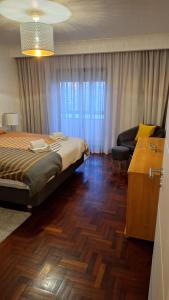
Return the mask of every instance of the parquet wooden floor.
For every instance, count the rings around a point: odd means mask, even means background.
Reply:
[[[4,242],[0,246],[0,300],[103,300],[147,300],[152,250],[152,243],[132,239],[128,240],[124,238],[123,232],[125,227],[126,195],[127,182],[125,177],[112,176],[111,161],[111,156],[94,156],[90,157],[78,171],[70,178],[45,202],[33,211],[33,215]]]

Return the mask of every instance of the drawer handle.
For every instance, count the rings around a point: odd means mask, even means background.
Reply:
[[[163,168],[150,168],[149,171],[149,176],[150,178],[154,178],[155,175],[158,175],[163,176]]]

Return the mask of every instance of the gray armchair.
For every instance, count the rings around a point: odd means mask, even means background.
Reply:
[[[119,135],[117,139],[117,145],[119,146],[123,146],[127,147],[130,151],[131,155],[133,153],[137,142],[136,143],[135,138],[137,134],[139,127],[140,126],[135,126],[137,127],[134,127],[125,131],[120,134]],[[157,125],[153,135],[151,136],[155,137],[164,138],[165,136],[165,129]]]

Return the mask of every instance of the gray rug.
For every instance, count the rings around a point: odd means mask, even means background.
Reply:
[[[18,211],[4,208],[0,207],[0,242],[2,242],[4,240],[17,228],[27,219],[30,217],[31,213],[27,212]]]

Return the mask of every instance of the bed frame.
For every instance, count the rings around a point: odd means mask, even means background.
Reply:
[[[30,191],[28,190],[0,186],[0,201],[14,203],[22,205],[26,205],[29,210],[31,210],[33,206],[34,207],[39,205],[53,193],[67,178],[71,176],[76,169],[84,162],[84,155],[82,155],[82,157],[73,164],[66,169],[47,183],[45,187],[35,195],[32,198],[30,195]]]

